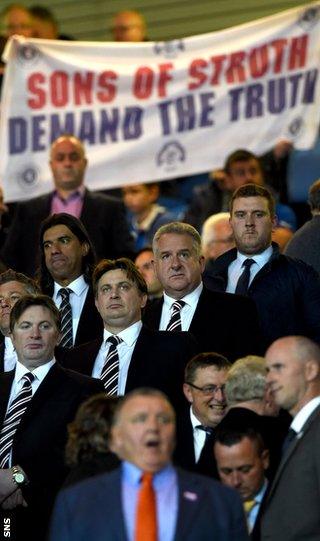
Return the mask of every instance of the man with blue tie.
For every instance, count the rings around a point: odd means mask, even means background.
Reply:
[[[200,541],[248,541],[247,532],[241,502],[236,493],[212,480],[172,468],[171,459],[175,436],[175,416],[171,405],[162,393],[154,389],[140,388],[126,395],[119,405],[112,429],[112,447],[123,460],[122,466],[113,472],[96,477],[61,492],[57,500],[53,517],[50,541],[86,541],[90,538],[96,541]]]

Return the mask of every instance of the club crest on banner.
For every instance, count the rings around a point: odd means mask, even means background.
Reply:
[[[157,155],[156,160],[158,166],[163,167],[166,171],[170,170],[171,171],[179,168],[180,163],[186,161],[186,153],[184,147],[177,141],[172,141],[165,144],[162,148]]]

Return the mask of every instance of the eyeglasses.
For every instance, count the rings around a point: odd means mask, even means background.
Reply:
[[[187,384],[203,393],[203,394],[208,396],[216,394],[219,390],[223,395],[225,391],[225,385],[217,386],[219,385],[208,385],[201,387],[198,386],[190,382],[186,382]]]

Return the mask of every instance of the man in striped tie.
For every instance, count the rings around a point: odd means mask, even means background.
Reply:
[[[54,357],[54,349],[60,337],[60,314],[51,298],[43,295],[34,296],[26,295],[15,304],[11,311],[10,324],[12,339],[18,358],[15,369],[0,375],[0,500],[1,522],[5,519],[10,521],[12,538],[19,541],[28,537],[38,540],[43,540],[55,495],[62,483],[67,472],[64,462],[64,448],[67,437],[67,426],[73,419],[79,405],[90,395],[103,391],[101,382],[72,373],[60,367]]]

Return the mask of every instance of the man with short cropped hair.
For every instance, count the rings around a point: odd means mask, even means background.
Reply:
[[[213,352],[198,354],[189,361],[186,367],[183,389],[185,397],[188,402],[188,407],[177,413],[177,446],[174,454],[175,462],[183,468],[212,476],[216,476],[216,469],[212,451],[215,429],[226,413],[225,383],[231,364],[225,357]]]
[[[265,349],[276,339],[283,336],[298,334],[308,336],[320,344],[320,278],[314,269],[301,261],[295,260],[279,252],[278,245],[272,242],[272,232],[276,222],[274,197],[265,187],[254,184],[246,184],[234,192],[230,204],[230,223],[233,230],[236,247],[219,257],[213,264],[205,280],[206,285],[215,290],[244,295],[252,299],[255,303],[258,311]]]
[[[48,216],[63,212],[79,218],[83,223],[88,233],[96,252],[98,259],[105,257],[132,256],[133,252],[132,241],[127,226],[122,202],[98,192],[91,192],[84,186],[84,179],[87,166],[87,160],[83,143],[73,135],[61,135],[51,144],[50,157],[50,164],[55,188],[52,192],[18,204],[4,245],[1,252],[1,256],[7,265],[27,274],[33,276],[39,262],[38,244],[40,223]]]
[[[178,540],[197,541],[249,541],[240,500],[236,492],[212,480],[174,468],[170,462],[175,439],[175,416],[173,408],[164,395],[155,389],[141,388],[130,393],[120,402],[115,415],[112,430],[112,449],[123,459],[122,466],[111,473],[104,474],[78,484],[61,492],[57,500],[52,523],[50,541],[85,541],[89,538],[99,541],[123,541],[127,540],[164,541]]]

